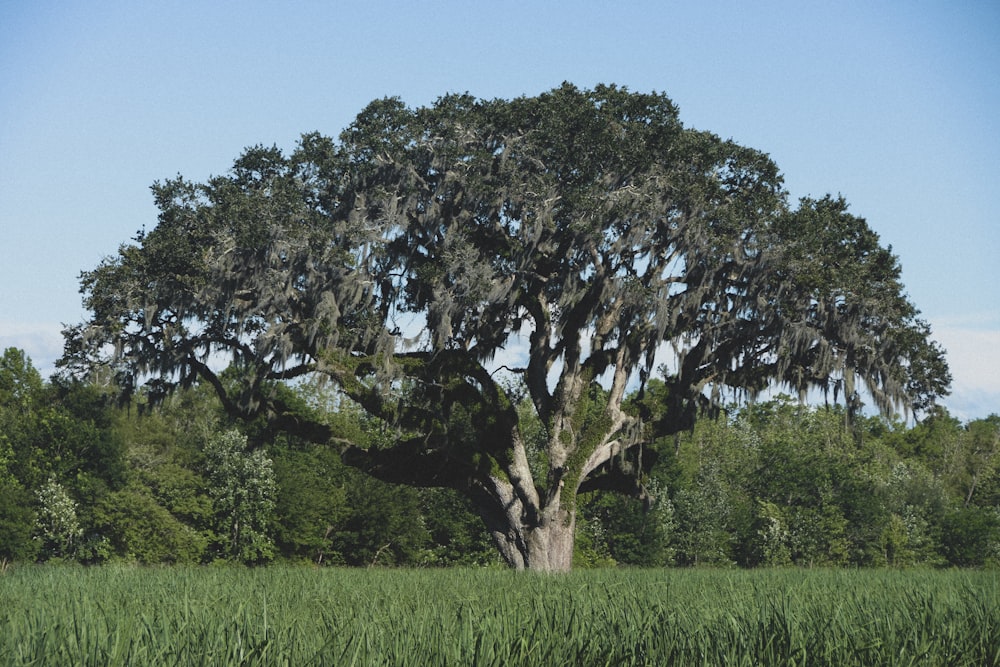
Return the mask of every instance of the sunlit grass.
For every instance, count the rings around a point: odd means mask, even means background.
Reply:
[[[0,665],[730,665],[1000,665],[1000,573],[987,571],[623,570],[581,571],[557,577],[489,570],[397,570],[192,568],[188,569],[17,567],[0,575]]]

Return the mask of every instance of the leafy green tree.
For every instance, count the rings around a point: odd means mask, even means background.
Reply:
[[[712,462],[702,466],[691,484],[679,489],[673,499],[677,524],[674,539],[679,563],[685,565],[731,565],[735,563],[735,544],[737,536],[732,528],[734,502],[717,463]]]
[[[870,497],[869,503],[881,500],[889,517],[879,516],[876,526],[879,530],[878,541],[882,559],[871,559],[870,564],[886,564],[894,566],[929,565],[939,565],[944,562],[939,553],[938,534],[950,501],[941,480],[934,477],[921,461],[912,458],[890,461],[888,474],[883,478],[878,474],[881,489]]]
[[[113,430],[111,398],[93,387],[77,382],[44,384],[29,360],[20,350],[8,349],[0,363],[0,422],[4,435],[0,440],[0,456],[7,460],[6,469],[30,488],[39,488],[52,474],[65,483],[84,476],[108,488],[120,486],[124,478],[124,449]]]
[[[847,536],[848,523],[839,507],[834,503],[824,503],[817,507],[803,506],[793,506],[788,508],[789,520],[789,544],[792,561],[797,564],[808,566],[841,566],[847,564],[849,555],[849,544]]]
[[[935,544],[931,535],[929,522],[913,507],[905,507],[903,514],[892,513],[884,526],[880,535],[880,545],[883,550],[884,563],[890,566],[901,567],[920,565],[941,565],[945,561],[935,554]]]
[[[645,436],[640,417],[622,408],[627,388],[654,375],[657,352],[667,343],[677,352],[676,372],[666,377],[670,400],[660,435],[688,428],[699,404],[732,391],[752,394],[776,381],[802,392],[819,387],[859,404],[862,386],[883,411],[906,405],[921,410],[948,385],[943,356],[902,291],[898,261],[841,199],[803,200],[796,209],[788,204],[777,167],[765,154],[681,125],[676,106],[663,94],[638,94],[611,85],[583,91],[569,84],[535,97],[483,101],[461,94],[443,97],[430,107],[411,109],[394,99],[372,102],[336,141],[312,133],[288,156],[264,146],[247,149],[228,174],[198,185],[180,177],[154,185],[159,224],[82,278],[89,321],[67,330],[68,366],[80,372],[106,364],[127,394],[145,382],[152,398],[201,380],[214,387],[229,414],[340,448],[345,462],[387,482],[454,489],[472,500],[504,560],[516,569],[567,570],[571,563],[579,494],[599,489],[640,492]],[[385,443],[346,443],[323,421],[303,416],[274,384],[321,375],[395,436]],[[526,337],[526,358],[507,370],[522,379],[544,443],[533,471],[517,404],[494,369],[499,354]],[[208,360],[228,357],[242,381],[228,384]]]
[[[947,409],[942,406],[935,406],[914,428],[904,431],[892,440],[898,451],[905,456],[918,459],[937,475],[941,475],[945,472],[947,452],[958,441],[962,430],[960,421],[948,413]]]
[[[0,501],[16,505],[0,507],[12,545],[20,543],[28,508],[36,510],[43,557],[93,559],[92,551],[101,540],[93,531],[92,508],[100,498],[123,484],[125,472],[124,448],[113,427],[113,396],[93,386],[73,381],[44,382],[23,351],[9,347],[0,358],[0,483],[4,488]],[[10,550],[26,555],[35,550],[11,546]],[[74,530],[59,537],[59,531],[66,531],[71,524]],[[72,522],[68,524],[70,505],[73,510]],[[31,502],[23,503],[25,493]]]
[[[942,553],[950,565],[969,567],[1000,564],[1000,511],[996,508],[972,507],[958,507],[948,513],[944,518],[941,542]]]
[[[33,405],[37,403],[43,390],[43,382],[41,376],[32,364],[30,359],[23,351],[16,348],[6,348],[0,358],[0,405],[9,410],[15,410],[22,414],[29,412]]]
[[[85,473],[109,489],[118,489],[124,484],[126,467],[124,442],[115,429],[115,413],[114,396],[105,388],[74,381],[63,381],[57,376],[49,383],[50,393],[47,397],[65,417],[75,433],[52,439],[53,443],[66,441],[62,448],[68,453],[64,456],[72,462],[72,469],[77,476]]]
[[[946,455],[946,475],[963,498],[963,506],[970,506],[976,498],[977,492],[984,484],[988,484],[1000,468],[1000,416],[992,414],[989,418],[972,421],[965,426],[960,436],[953,441]]]
[[[118,532],[123,528],[115,525],[115,516],[138,516],[145,513],[152,517],[161,515],[161,510],[169,514],[170,520],[163,518],[156,521],[166,526],[166,534],[179,534],[178,539],[184,540],[188,530],[197,534],[199,543],[214,539],[215,520],[212,499],[209,493],[209,483],[204,473],[204,442],[218,429],[218,408],[213,394],[195,390],[176,394],[154,411],[130,409],[119,414],[116,429],[126,445],[126,459],[128,467],[128,482],[125,492],[108,503],[98,504],[103,514],[101,524],[111,537],[112,541],[123,549],[118,551],[119,556],[138,558],[141,552],[143,562],[169,562],[181,558],[179,554],[164,551],[157,555],[154,549],[138,546]],[[136,502],[136,507],[128,506],[129,498]],[[138,535],[141,531],[129,529],[129,534]],[[153,502],[159,509],[146,507]]]
[[[132,466],[133,486],[144,489],[143,493],[152,497],[161,506],[186,525],[203,532],[211,529],[213,512],[208,480],[198,469],[197,461],[186,462],[187,454],[175,446],[146,442],[130,443],[129,460]]]
[[[846,421],[843,409],[811,408],[794,402],[787,396],[775,400],[749,407],[741,412],[737,422],[755,431],[759,452],[755,472],[748,477],[749,491],[758,501],[756,544],[750,548],[750,562],[772,560],[786,548],[791,562],[803,565],[839,565],[854,560],[878,540],[877,533],[888,516],[876,493],[875,485],[862,474],[861,467],[867,455],[859,440],[858,430]],[[776,543],[768,541],[780,535],[785,538]]]
[[[37,493],[37,535],[41,543],[42,557],[46,559],[71,559],[75,556],[83,534],[77,515],[78,504],[70,496],[64,487],[52,477]]]
[[[429,542],[420,558],[420,565],[461,566],[483,566],[498,563],[498,557],[489,535],[469,500],[454,490],[445,488],[428,488],[419,490],[421,516],[428,535]]]
[[[8,478],[0,480],[0,562],[27,561],[33,560],[39,549],[39,542],[33,538],[36,526],[36,514],[33,509],[34,501],[20,483],[13,479]]]
[[[350,509],[346,503],[345,475],[339,453],[332,449],[316,445],[306,445],[301,447],[283,447],[274,453],[274,465],[277,488],[275,512],[275,542],[279,552],[285,559],[310,561],[320,564],[345,562],[344,556],[335,551],[332,537],[335,530],[346,522]]]
[[[754,555],[754,564],[769,566],[777,566],[789,564],[792,560],[791,547],[791,537],[788,518],[784,509],[773,502],[758,500],[756,553]]]
[[[160,504],[141,486],[130,486],[102,497],[94,511],[96,528],[107,542],[109,551],[107,557],[114,557],[143,564],[196,564],[202,561],[208,549],[208,539],[205,534],[184,523]]]
[[[0,358],[0,467],[0,476],[13,479],[36,489],[45,479],[43,458],[30,444],[37,410],[44,407],[44,386],[40,375],[24,352],[16,348],[6,348]]]
[[[654,476],[647,486],[646,497],[642,499],[600,491],[594,493],[594,497],[581,505],[582,516],[590,522],[597,522],[604,544],[600,552],[606,552],[608,557],[618,564],[648,567],[660,567],[673,564],[675,555],[672,543],[676,527],[675,522],[676,518],[674,506],[665,490],[661,490],[659,481]]]
[[[270,532],[273,525],[276,490],[276,482],[272,462],[262,450],[247,451],[247,437],[234,430],[230,430],[211,438],[205,446],[206,469],[217,525],[217,532],[222,556],[247,564],[257,564],[272,560],[274,553],[273,539]]]
[[[401,485],[386,483],[362,474],[355,470],[348,470],[345,487],[348,512],[343,522],[336,526],[331,536],[334,551],[342,555],[345,564],[353,566],[379,566],[436,564],[437,559],[432,556],[430,564],[425,561],[430,540],[428,529],[421,513],[421,498],[417,489]]]

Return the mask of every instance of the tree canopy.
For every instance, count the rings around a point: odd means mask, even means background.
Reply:
[[[247,149],[228,173],[197,184],[179,177],[153,185],[159,222],[81,278],[90,320],[67,330],[66,365],[79,372],[110,364],[126,396],[143,387],[154,400],[195,381],[212,384],[229,413],[340,447],[344,461],[386,481],[457,489],[474,500],[503,557],[515,568],[568,569],[571,559],[577,492],[601,488],[641,492],[641,472],[650,464],[648,414],[623,407],[626,391],[662,374],[664,407],[654,425],[658,435],[690,428],[699,405],[716,403],[730,391],[749,396],[777,383],[801,393],[821,389],[857,409],[866,393],[883,412],[927,408],[950,382],[942,352],[902,290],[898,260],[842,198],[806,199],[791,207],[779,170],[766,154],[682,125],[675,106],[664,94],[641,94],[610,85],[584,91],[567,84],[544,94],[510,100],[480,100],[467,95],[446,95],[429,107],[409,108],[396,98],[372,102],[338,138],[306,134],[291,154],[260,146]],[[385,443],[359,447],[289,403],[280,383],[321,375],[388,429]],[[526,442],[523,403],[529,404],[539,443]]]

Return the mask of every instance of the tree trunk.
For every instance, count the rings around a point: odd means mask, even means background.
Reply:
[[[575,512],[560,509],[546,514],[540,525],[530,529],[527,535],[527,569],[546,572],[567,572],[571,570],[573,557],[575,532]]]
[[[533,526],[526,525],[519,510],[509,505],[502,518],[495,512],[482,514],[500,554],[507,564],[514,569],[547,572],[567,572],[571,570],[574,550],[575,526],[575,513],[561,509],[544,512],[539,523]]]

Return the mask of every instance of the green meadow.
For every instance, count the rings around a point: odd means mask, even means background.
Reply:
[[[1000,664],[1000,572],[985,570],[730,570],[688,569],[582,570],[558,576],[485,569],[382,569],[189,567],[183,568],[23,566],[0,573],[0,665],[616,665],[964,665],[980,667]]]

